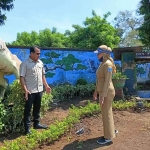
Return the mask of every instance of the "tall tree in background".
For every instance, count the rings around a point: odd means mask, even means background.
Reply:
[[[25,32],[19,33],[17,35],[17,40],[8,45],[21,46],[28,46],[37,45],[41,47],[57,47],[62,48],[66,47],[71,48],[93,49],[97,48],[100,45],[105,44],[112,48],[117,47],[120,39],[117,35],[117,32],[115,28],[111,25],[106,20],[110,13],[105,14],[103,18],[102,19],[99,15],[98,17],[94,11],[92,11],[92,18],[87,17],[85,21],[84,22],[84,27],[82,27],[78,25],[73,25],[74,29],[73,33],[72,31],[66,30],[65,34],[63,34],[59,33],[55,27],[51,29],[53,30],[48,29],[40,30],[39,33],[33,31],[30,33]]]
[[[117,47],[120,39],[117,35],[116,29],[108,23],[106,19],[111,14],[109,13],[105,14],[103,18],[102,18],[95,13],[95,11],[92,11],[92,17],[90,18],[87,17],[85,21],[83,22],[84,26],[85,27],[83,27],[79,25],[73,25],[74,31],[72,32],[68,30],[66,31],[65,35],[69,37],[68,44],[69,42],[69,47],[77,48],[90,49],[94,49],[103,44],[110,46],[112,48]]]
[[[11,11],[9,10],[13,9],[14,5],[13,7],[13,1],[15,0],[0,0],[0,26],[4,25],[6,23],[4,23],[7,18],[5,14],[1,12],[4,11]]]
[[[141,0],[139,4],[139,8],[138,12],[141,16],[142,14],[144,18],[144,21],[140,28],[139,29],[139,34],[142,41],[145,45],[150,45],[150,0]]]
[[[120,43],[120,47],[127,47],[134,46],[138,46],[142,45],[142,43],[139,38],[139,33],[138,29],[142,23],[143,22],[143,18],[139,16],[134,16],[132,11],[129,11],[125,10],[127,11],[122,11],[118,12],[118,14],[114,19],[113,24],[114,22],[114,25],[118,32],[118,35],[121,39]]]
[[[10,44],[7,45],[22,46],[30,46],[37,45],[41,47],[57,47],[61,48],[66,47],[66,37],[62,34],[58,32],[56,28],[53,28],[52,31],[49,29],[47,28],[43,30],[38,31],[40,32],[38,33],[34,31],[30,32],[32,33],[25,32],[19,33],[18,32],[16,41],[14,41]]]

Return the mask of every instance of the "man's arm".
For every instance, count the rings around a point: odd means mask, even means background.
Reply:
[[[48,85],[44,74],[42,76],[42,80],[45,87],[45,89]]]
[[[42,76],[42,80],[45,87],[47,93],[51,93],[51,89],[47,83],[44,73]]]
[[[26,70],[26,65],[23,63],[21,63],[19,73],[20,71],[20,83],[25,93],[25,99],[28,100],[28,94],[31,94],[28,90],[26,86],[24,76],[25,78]]]
[[[27,90],[27,89],[24,78],[23,76],[20,76],[20,82],[22,87],[25,93]]]

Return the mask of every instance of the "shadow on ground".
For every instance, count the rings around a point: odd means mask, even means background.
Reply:
[[[92,150],[102,147],[110,146],[110,145],[114,143],[110,143],[105,145],[101,145],[97,143],[97,140],[100,138],[91,138],[93,139],[89,139],[85,141],[79,141],[77,140],[69,144],[64,146],[62,150],[80,150],[78,149],[83,150]]]

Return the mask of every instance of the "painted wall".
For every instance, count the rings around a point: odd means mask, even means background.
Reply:
[[[40,57],[44,64],[45,65],[46,77],[48,84],[55,85],[53,86],[68,83],[75,85],[78,79],[82,78],[86,79],[88,83],[95,83],[96,74],[96,70],[100,64],[98,60],[96,55],[91,51],[82,50],[62,49],[41,49],[41,55]],[[17,55],[20,60],[23,61],[28,58],[29,54],[29,49],[19,48],[9,48],[9,49],[13,54]],[[9,83],[12,83],[15,79],[14,75],[10,75],[12,76],[6,76],[7,79],[8,77]],[[117,61],[115,62],[118,68],[122,67],[121,66],[121,61]],[[111,55],[113,58],[113,53]]]
[[[142,64],[138,64],[136,65],[137,71],[137,83],[140,83],[145,82],[150,80],[150,63],[144,63]]]

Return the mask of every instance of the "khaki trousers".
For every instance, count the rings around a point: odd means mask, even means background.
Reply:
[[[101,111],[103,124],[104,138],[109,139],[111,139],[115,137],[115,129],[113,116],[112,107],[112,102],[114,98],[115,94],[115,91],[114,90],[110,90],[109,89],[108,94],[104,101],[104,105],[103,103],[101,107],[100,105],[101,109]],[[101,91],[99,94],[99,100],[101,103]]]

